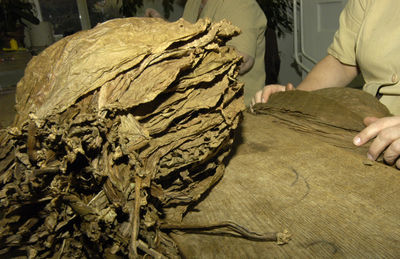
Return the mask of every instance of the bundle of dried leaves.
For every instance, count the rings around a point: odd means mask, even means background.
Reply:
[[[236,81],[240,59],[237,53],[224,43],[240,31],[225,21],[211,24],[207,19],[192,25],[182,20],[172,23],[159,19],[127,18],[108,21],[88,31],[83,31],[56,42],[31,61],[17,87],[17,114],[13,126],[0,133],[0,255],[26,255],[30,258],[101,258],[136,257],[143,255],[178,257],[180,252],[165,232],[160,231],[161,225],[179,222],[188,207],[192,205],[215,183],[222,177],[224,170],[222,161],[229,151],[233,138],[233,130],[237,127],[243,108],[242,85]]]

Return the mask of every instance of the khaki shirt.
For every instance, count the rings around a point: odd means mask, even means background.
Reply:
[[[265,83],[265,65],[264,61],[265,49],[265,32],[267,24],[267,20],[262,10],[255,0],[209,0],[199,15],[201,8],[201,0],[188,0],[184,8],[183,18],[188,21],[194,23],[200,18],[205,18],[207,17],[216,22],[225,19],[231,21],[233,25],[238,26],[241,30],[241,34],[228,42],[227,44],[233,46],[238,50],[254,58],[254,65],[248,72],[240,76],[239,80],[245,83],[244,92],[245,105],[249,105],[256,92],[264,87]]]
[[[400,0],[349,0],[340,17],[340,26],[334,37],[333,43],[328,49],[328,53],[336,58],[341,62],[345,64],[358,66],[364,78],[365,82],[363,89],[375,96],[381,96],[380,101],[388,107],[392,114],[400,115],[400,85],[399,81],[400,77]]]

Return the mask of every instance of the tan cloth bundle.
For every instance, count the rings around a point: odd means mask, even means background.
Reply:
[[[356,149],[352,142],[352,138],[360,131],[366,127],[363,123],[363,119],[368,116],[372,116],[381,117],[390,116],[389,110],[374,97],[369,94],[353,88],[329,88],[310,92],[300,91],[291,91],[274,94],[267,104],[259,104],[254,107],[255,113],[260,114],[265,114],[277,118],[281,123],[285,123],[291,128],[304,133],[312,134],[321,141],[331,143],[338,146]]]
[[[311,92],[292,91],[272,95],[268,103],[257,105],[255,109],[257,114],[244,113],[244,118],[240,125],[240,134],[232,151],[233,155],[228,164],[223,178],[212,190],[208,196],[183,218],[183,225],[202,225],[217,221],[233,221],[252,231],[260,233],[271,230],[280,230],[287,229],[292,236],[288,245],[280,246],[270,242],[252,242],[230,235],[187,233],[177,233],[173,235],[183,254],[188,258],[366,258],[394,258],[400,253],[399,218],[400,213],[399,170],[380,162],[374,162],[367,159],[368,144],[362,147],[357,147],[352,144],[352,139],[363,127],[362,122],[363,116],[388,116],[388,111],[377,99],[363,91],[345,88],[334,88]]]

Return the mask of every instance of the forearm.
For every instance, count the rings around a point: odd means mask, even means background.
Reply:
[[[310,91],[324,88],[339,87],[344,87],[350,83],[358,74],[358,70],[356,66],[345,65],[332,56],[328,55],[317,64],[310,72],[302,82],[298,85],[297,89],[301,90]]]

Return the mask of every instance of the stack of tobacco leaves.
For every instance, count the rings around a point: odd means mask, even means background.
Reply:
[[[224,170],[223,160],[230,150],[234,130],[237,126],[244,106],[242,97],[243,85],[236,81],[240,57],[231,47],[225,46],[226,41],[239,33],[238,29],[225,21],[214,23],[204,19],[193,25],[182,20],[172,23],[150,18],[126,18],[112,20],[60,40],[32,59],[17,87],[17,114],[13,125],[0,133],[0,256],[26,255],[30,258],[98,258],[139,257],[145,255],[174,257],[179,256],[179,251],[167,232],[160,231],[162,224],[179,222],[188,208],[201,198],[206,191],[222,177]]]

